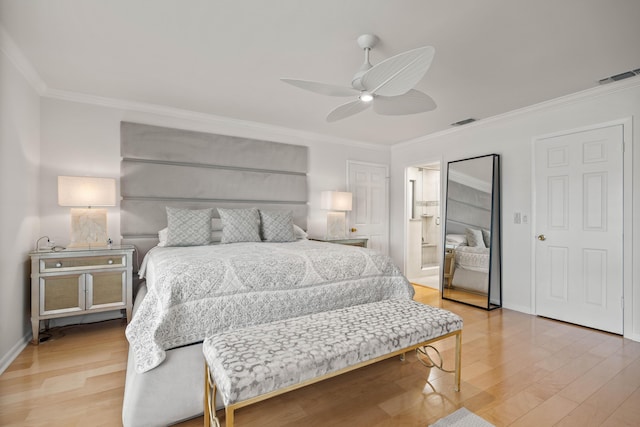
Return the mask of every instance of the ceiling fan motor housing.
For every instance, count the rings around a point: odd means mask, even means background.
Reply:
[[[370,49],[374,47],[380,39],[378,37],[372,34],[365,34],[360,36],[359,36],[357,40],[358,45],[363,49]]]
[[[351,84],[354,89],[362,91],[365,90],[364,86],[363,86],[361,81],[362,77],[366,71],[372,67],[367,68],[359,70],[354,76],[352,82],[351,80]]]

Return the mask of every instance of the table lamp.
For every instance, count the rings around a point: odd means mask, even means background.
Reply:
[[[116,179],[110,178],[63,176],[58,176],[58,205],[71,208],[71,237],[69,247],[78,247],[107,246],[108,235],[107,230],[107,209],[97,207],[116,206]]]
[[[327,215],[327,225],[326,238],[327,240],[338,239],[344,239],[346,236],[346,211],[352,211],[352,193],[348,192],[328,191],[321,191],[321,208],[328,210]]]

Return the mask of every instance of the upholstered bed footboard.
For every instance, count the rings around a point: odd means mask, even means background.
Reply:
[[[204,361],[201,342],[167,351],[164,363],[153,370],[142,374],[136,372],[134,365],[134,355],[130,352],[128,358],[124,399],[123,404],[122,419],[124,427],[162,427],[195,417],[203,413],[203,406],[204,392],[202,388],[202,368]],[[146,288],[143,284],[138,292],[134,306],[134,315],[146,293]]]

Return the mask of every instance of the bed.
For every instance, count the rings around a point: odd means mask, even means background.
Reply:
[[[370,302],[393,298],[412,298],[411,288],[387,256],[365,249],[301,239],[286,243],[248,242],[203,246],[155,248],[148,253],[146,265],[147,293],[131,323],[127,326],[127,335],[135,360],[136,372],[143,373],[151,370],[163,362],[166,350],[202,341],[208,336],[222,331]]]
[[[490,250],[487,248],[480,248],[465,246],[458,246],[454,251],[455,266],[451,286],[459,289],[486,294],[488,291],[488,280],[490,256]]]
[[[145,296],[136,306],[133,320],[127,328],[130,350],[123,420],[125,426],[143,426],[164,425],[198,415],[202,412],[201,372],[202,368],[201,341],[214,332],[391,298],[411,299],[414,291],[388,257],[367,249],[300,239],[290,243],[247,243],[181,248],[156,248],[147,255]],[[205,277],[217,277],[221,279],[208,281]],[[186,275],[195,280],[185,280]],[[166,376],[170,381],[163,383]]]
[[[123,159],[121,169],[121,216],[122,244],[135,244],[142,262],[139,271],[141,280],[134,304],[133,317],[125,332],[130,343],[123,404],[123,426],[167,426],[203,413],[202,371],[204,363],[201,341],[210,333],[248,325],[391,298],[413,298],[413,289],[388,256],[368,249],[307,240],[304,232],[307,216],[306,147],[122,122],[121,128],[121,151]],[[252,241],[226,241],[214,223],[222,223],[221,213],[253,210],[287,218],[287,226],[292,223],[294,238],[288,241]],[[169,209],[194,212],[210,209],[212,228],[210,241],[201,245],[180,246],[162,245],[163,231],[172,230]]]
[[[490,239],[487,231],[484,231],[485,237],[487,241],[483,238],[483,230],[479,229],[467,229],[465,234],[448,234],[446,237],[446,244],[450,248],[454,255],[454,264],[452,278],[450,287],[453,288],[483,294],[488,294],[490,257],[490,248],[486,246]]]

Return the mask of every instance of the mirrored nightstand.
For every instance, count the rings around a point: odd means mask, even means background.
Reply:
[[[132,295],[133,246],[114,246],[110,248],[76,248],[57,251],[35,251],[30,253],[32,265],[31,270],[31,319],[34,344],[39,344],[40,322],[55,318],[80,315],[92,312],[123,310],[128,322],[130,320],[133,300]]]

